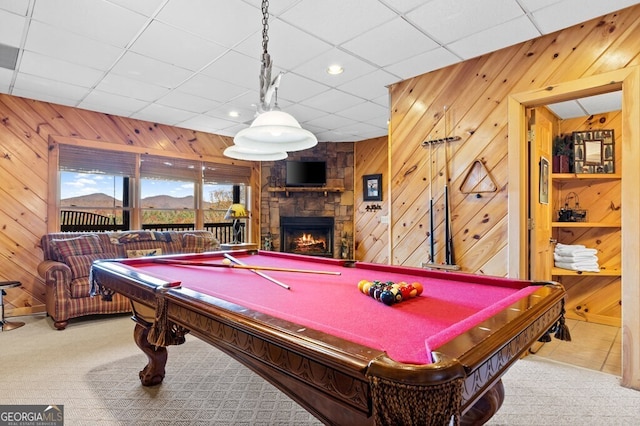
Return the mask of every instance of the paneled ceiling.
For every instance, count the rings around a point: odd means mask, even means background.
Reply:
[[[260,0],[1,0],[0,5],[0,89],[2,93],[207,132],[232,136],[253,121],[259,96],[260,58],[262,54],[262,16]],[[424,73],[559,30],[640,2],[625,0],[274,0],[269,5],[268,51],[274,63],[274,72],[284,72],[277,96],[279,108],[293,115],[321,141],[358,141],[387,134],[388,85]],[[605,102],[590,100],[559,105],[557,113],[576,108],[580,115],[602,112],[591,108]],[[326,73],[331,64],[340,64],[345,71],[337,76]],[[616,100],[614,95],[607,95],[607,111]]]

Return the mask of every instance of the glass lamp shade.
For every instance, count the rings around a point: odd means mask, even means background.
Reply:
[[[275,110],[262,113],[254,120],[249,128],[244,129],[237,133],[234,139],[235,145],[243,148],[252,149],[264,152],[298,151],[314,147],[318,142],[316,137],[310,132],[302,128],[295,118],[284,112]]]
[[[234,219],[245,219],[249,218],[248,212],[243,204],[237,203],[233,203],[228,209],[226,213],[224,218],[225,220]]]
[[[223,153],[227,157],[241,160],[254,161],[275,161],[287,158],[288,154],[285,152],[267,152],[260,150],[233,145],[226,148]]]

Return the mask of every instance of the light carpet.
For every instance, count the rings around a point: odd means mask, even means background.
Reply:
[[[142,387],[138,379],[138,372],[146,363],[146,357],[133,342],[133,322],[126,316],[112,316],[73,320],[65,331],[54,330],[51,319],[43,316],[28,316],[14,319],[27,322],[24,327],[0,334],[0,404],[53,404],[64,405],[66,425],[320,425],[316,419],[270,384],[223,353],[191,336],[184,345],[170,347],[166,378],[161,386]],[[504,378],[506,394],[504,405],[488,424],[493,425],[637,425],[640,418],[640,392],[620,387],[618,377],[531,356],[515,363]]]

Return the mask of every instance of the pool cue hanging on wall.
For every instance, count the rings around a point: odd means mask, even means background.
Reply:
[[[461,136],[446,136],[440,139],[428,140],[421,143],[422,147],[430,149],[429,155],[430,201],[430,230],[431,234],[430,239],[430,259],[428,263],[422,265],[428,268],[450,270],[460,270],[459,266],[455,264],[453,246],[453,237],[451,225],[451,216],[449,194],[448,152],[448,143],[460,140]],[[433,211],[434,203],[431,184],[433,184],[431,177],[432,173],[431,169],[432,165],[432,145],[441,143],[444,144],[445,154],[445,171],[444,175],[445,179],[444,191],[445,207],[444,234],[445,232],[445,263],[441,264],[436,263],[435,257],[434,228],[435,216]],[[444,120],[445,136],[448,133],[447,126],[447,108],[445,105],[443,118]],[[436,154],[436,174],[438,173],[437,160]]]

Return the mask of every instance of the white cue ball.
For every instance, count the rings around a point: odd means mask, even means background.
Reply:
[[[222,263],[225,265],[231,265],[232,261],[226,258],[222,260]]]

